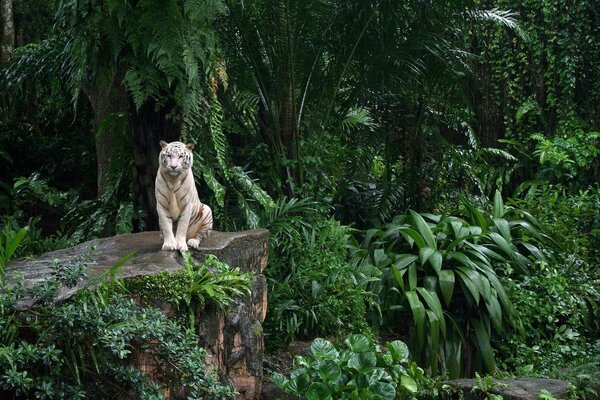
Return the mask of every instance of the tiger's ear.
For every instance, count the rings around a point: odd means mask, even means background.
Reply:
[[[195,145],[196,144],[191,143],[190,144],[186,144],[186,148],[191,151],[194,149]]]
[[[163,150],[166,146],[167,148],[168,143],[163,140],[162,141],[161,139],[159,143],[161,147]]]

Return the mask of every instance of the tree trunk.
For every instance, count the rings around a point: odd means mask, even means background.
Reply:
[[[137,189],[137,196],[136,203],[137,207],[145,212],[145,230],[151,230],[158,229],[158,222],[156,210],[156,202],[154,190],[154,183],[158,167],[158,157],[160,150],[159,143],[161,139],[168,142],[179,139],[178,135],[179,129],[165,116],[169,113],[168,105],[157,110],[154,102],[148,102],[136,113],[131,118],[131,130],[133,145],[133,152],[135,167],[135,177]]]
[[[2,24],[2,35],[0,57],[0,65],[4,65],[7,64],[12,54],[14,48],[15,34],[13,12],[13,0],[0,0]]]
[[[109,126],[99,135],[98,129],[109,116],[116,113],[126,113],[128,110],[128,101],[126,89],[122,83],[125,72],[124,67],[116,71],[105,70],[100,72],[98,76],[103,76],[108,77],[93,85],[89,84],[84,86],[84,92],[90,101],[94,114],[95,142],[97,161],[97,197],[100,197],[106,191],[108,180],[108,174],[111,162],[111,150],[114,140],[114,126]]]

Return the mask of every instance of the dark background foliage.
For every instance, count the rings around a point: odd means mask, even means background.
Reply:
[[[545,0],[399,1],[130,0],[40,1],[2,0],[2,47],[0,71],[0,194],[2,268],[10,257],[38,254],[98,237],[157,228],[153,190],[160,139],[196,143],[194,171],[201,199],[212,206],[219,231],[262,227],[271,230],[269,314],[265,325],[268,348],[282,349],[292,340],[322,336],[333,340],[359,331],[373,340],[390,336],[408,342],[414,360],[434,374],[455,376],[486,372],[567,377],[578,385],[582,397],[598,397],[598,389],[581,369],[598,364],[600,301],[599,284],[600,132],[598,106],[600,99],[600,34],[598,5],[592,1]],[[23,226],[28,227],[15,251],[8,245]]]

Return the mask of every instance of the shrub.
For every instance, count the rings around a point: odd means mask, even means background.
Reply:
[[[330,218],[325,217],[306,200],[300,202],[294,199],[289,201],[281,200],[271,214],[266,216],[264,225],[270,229],[270,263],[265,272],[269,281],[269,303],[270,311],[267,315],[265,330],[272,344],[291,341],[296,338],[310,338],[318,336],[343,336],[351,331],[368,331],[368,325],[365,315],[365,303],[368,299],[369,294],[366,290],[366,282],[359,276],[350,255],[348,247],[351,229]]]
[[[467,218],[445,215],[419,214],[413,211],[409,214],[396,217],[392,223],[368,231],[363,244],[367,252],[366,260],[382,270],[382,282],[372,285],[384,313],[384,323],[393,324],[399,314],[413,316],[409,332],[411,349],[418,363],[437,372],[440,365],[452,377],[470,373],[471,369],[492,371],[497,367],[490,340],[494,332],[502,333],[508,328],[518,329],[520,325],[511,301],[496,271],[508,271],[519,269],[527,272],[532,259],[546,259],[536,244],[545,237],[535,226],[535,221],[525,212],[505,206],[498,191],[490,210],[480,210],[464,198],[462,204]]]
[[[198,345],[200,339],[190,330],[169,319],[155,307],[140,308],[133,300],[115,292],[123,289],[123,283],[115,275],[123,260],[88,284],[88,288],[62,304],[46,308],[44,304],[52,302],[57,288],[61,285],[74,286],[87,271],[87,257],[67,263],[54,262],[52,276],[32,288],[25,288],[22,282],[12,277],[10,281],[5,280],[4,269],[0,268],[0,389],[0,397],[52,399],[63,398],[115,398],[124,396],[148,399],[160,399],[165,389],[192,399],[208,398],[225,399],[234,397],[233,389],[219,383],[215,371],[208,370],[204,361],[207,352]],[[237,293],[226,288],[213,298],[213,293],[221,290],[219,276],[208,278],[198,269],[198,275],[205,279],[196,279],[193,293],[203,293],[205,302],[228,303],[223,297]],[[153,381],[134,364],[141,353],[150,354],[160,376],[160,382]],[[21,235],[6,230],[2,236],[10,239],[2,242],[4,248],[3,255],[9,255]],[[39,307],[18,311],[17,303],[24,296],[33,297]],[[230,272],[225,272],[223,276],[229,277]]]
[[[423,371],[413,362],[408,360],[409,353],[407,345],[400,341],[394,341],[387,344],[386,351],[382,352],[369,338],[361,334],[354,334],[347,337],[343,346],[337,348],[329,341],[319,338],[315,339],[311,346],[311,355],[304,357],[298,356],[296,360],[297,366],[287,378],[280,374],[274,374],[273,381],[282,389],[288,393],[310,399],[364,399],[377,400],[402,398],[415,395],[418,389],[417,382],[424,378]]]

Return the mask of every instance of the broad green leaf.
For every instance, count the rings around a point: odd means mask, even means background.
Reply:
[[[502,198],[500,191],[496,190],[495,192],[493,206],[493,217],[496,218],[501,218],[504,216],[505,212],[504,204]]]
[[[384,267],[389,264],[390,261],[389,258],[385,252],[384,249],[375,249],[373,253],[373,257],[374,265],[378,267]]]
[[[422,265],[424,265],[432,254],[436,251],[434,248],[430,247],[424,247],[419,249],[419,256],[421,264]]]
[[[446,333],[446,327],[442,307],[440,302],[436,293],[431,293],[424,288],[420,287],[416,289],[417,291],[425,301],[425,302],[429,308],[433,313],[439,322],[439,327],[441,330],[443,336],[445,337]]]
[[[407,360],[409,356],[409,350],[407,345],[403,342],[399,340],[395,340],[387,343],[387,348],[393,358],[397,362],[402,362]]]
[[[516,250],[513,245],[508,242],[505,238],[497,233],[493,232],[489,232],[489,236],[496,245],[508,256],[512,258],[516,252]]]
[[[417,268],[415,263],[413,263],[409,265],[408,272],[408,276],[409,290],[413,290],[416,288],[417,282]]]
[[[514,220],[509,222],[510,227],[520,226],[522,228],[530,235],[538,240],[543,241],[544,239],[543,235],[541,233],[538,228],[535,227],[535,226],[528,222],[523,220]]]
[[[357,353],[368,351],[371,348],[369,339],[363,334],[353,334],[344,340],[349,349],[354,352]]]
[[[287,382],[287,387],[291,390],[296,394],[301,395],[307,390],[310,384],[310,379],[308,375],[307,370],[303,368],[294,371],[291,375],[291,379]]]
[[[417,332],[417,340],[420,348],[424,347],[425,339],[425,310],[415,291],[406,291],[405,294],[413,315],[413,320],[415,324]]]
[[[457,219],[452,219],[454,220],[451,220],[450,224],[454,233],[454,237],[457,239],[458,239],[462,236],[461,233],[463,225],[463,222]]]
[[[396,397],[396,391],[393,385],[389,383],[383,382],[377,382],[372,384],[370,388],[371,393],[368,398],[374,400],[378,399],[387,400],[394,400]]]
[[[306,392],[306,396],[307,400],[333,400],[332,396],[327,385],[323,383],[319,382],[312,382],[310,386]]]
[[[442,270],[439,274],[439,279],[440,289],[446,305],[449,306],[452,298],[454,288],[455,280],[454,272],[451,270]]]
[[[376,354],[371,351],[368,352],[356,353],[352,355],[348,361],[348,367],[356,370],[362,374],[369,374],[373,372],[375,368],[377,363]]]
[[[510,226],[507,220],[500,218],[494,218],[493,221],[494,225],[495,225],[499,232],[506,241],[510,242],[512,241],[512,237],[510,231]]]
[[[473,299],[477,305],[479,304],[480,294],[479,290],[477,286],[464,271],[460,270],[457,269],[456,272],[459,276],[461,279],[460,281],[468,291]]]
[[[403,274],[407,271],[404,269],[400,272],[395,265],[392,265],[391,268],[393,274],[397,282],[402,290],[403,292],[405,289],[405,287],[403,279]]]
[[[494,290],[494,294],[485,300],[486,307],[492,323],[497,331],[502,332],[503,328],[502,327],[502,310],[500,304],[497,299],[496,295]]]
[[[324,339],[320,338],[313,339],[311,346],[311,351],[315,358],[320,359],[334,359],[338,358],[339,354],[332,343]]]
[[[447,254],[447,256],[459,262],[462,266],[473,269],[476,269],[476,265],[465,253],[459,252],[452,252]]]
[[[285,389],[288,383],[288,379],[283,375],[279,373],[273,373],[275,374],[271,375],[271,380],[281,389]]]
[[[428,246],[434,249],[437,249],[437,243],[435,237],[432,232],[429,226],[422,217],[421,215],[410,209],[410,213],[417,228],[419,232],[422,236]],[[423,246],[419,246],[420,248]]]
[[[339,365],[335,361],[331,360],[324,360],[319,366],[318,371],[317,371],[320,377],[323,381],[328,382],[334,384],[338,384],[342,376],[342,371]]]
[[[470,216],[473,223],[478,227],[484,228],[488,228],[489,224],[487,223],[485,218],[483,214],[466,198],[462,198],[461,201],[467,210]]]
[[[509,261],[507,259],[507,258],[492,250],[485,246],[479,244],[475,244],[468,242],[466,244],[473,249],[483,254],[487,257],[493,259],[503,262]]]
[[[420,233],[413,229],[408,227],[402,227],[401,226],[400,233],[405,239],[409,244],[412,248],[412,243],[416,243],[418,248],[426,247],[426,243],[424,239]]]
[[[541,261],[547,261],[546,257],[538,247],[532,244],[525,242],[521,243],[531,254],[536,260]]]
[[[441,252],[437,250],[436,249],[429,259],[429,262],[436,273],[440,273],[442,267],[443,257]]]
[[[396,256],[394,263],[398,270],[401,270],[405,268],[410,264],[414,262],[419,259],[419,257],[415,255],[411,254],[403,254]]]
[[[493,353],[490,342],[489,332],[481,321],[475,319],[471,319],[471,323],[475,332],[478,345],[479,349],[479,353],[487,370],[491,372],[495,371],[496,365]]]
[[[452,330],[452,334],[449,334],[445,342],[445,356],[446,368],[448,372],[449,377],[453,379],[460,377],[461,373],[461,362],[462,346],[462,342],[459,335]]]
[[[407,375],[402,375],[401,377],[400,384],[402,387],[411,393],[417,393],[418,389],[418,388],[417,384],[413,378]]]
[[[440,321],[433,311],[429,310],[425,310],[428,318],[430,331],[429,338],[430,339],[429,356],[428,364],[431,369],[432,374],[437,375],[439,352],[439,341]]]
[[[438,277],[436,276],[431,275],[427,275],[423,277],[421,286],[426,289],[430,292],[436,292],[438,289]]]

